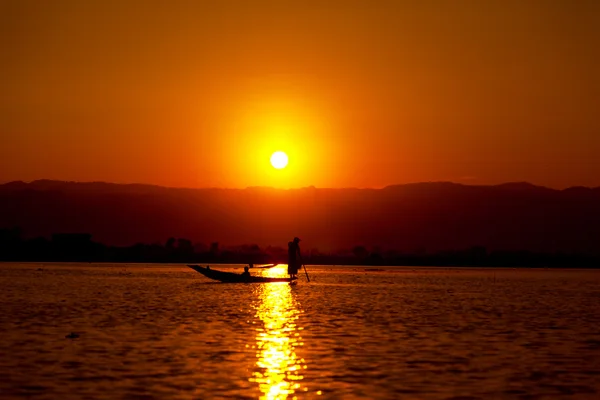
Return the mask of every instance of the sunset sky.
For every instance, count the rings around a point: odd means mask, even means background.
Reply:
[[[426,0],[358,1],[148,1],[48,1],[0,0],[0,182],[41,179],[138,183],[191,187],[375,187],[419,181],[452,181],[477,185],[520,180],[558,188],[575,185],[600,186],[600,0],[430,1]],[[284,151],[290,157],[288,166],[277,171],[268,161],[274,151]]]

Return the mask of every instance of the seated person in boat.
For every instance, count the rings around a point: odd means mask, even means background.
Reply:
[[[247,266],[244,267],[244,272],[240,275],[245,278],[250,278],[249,267]]]

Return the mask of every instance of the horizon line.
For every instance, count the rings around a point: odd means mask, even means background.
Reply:
[[[474,187],[495,187],[513,185],[517,185],[561,191],[575,188],[594,189],[600,189],[600,186],[591,186],[577,185],[567,186],[562,188],[540,185],[526,181],[507,181],[502,183],[492,184],[471,184],[447,180],[425,181],[418,181],[402,183],[389,184],[384,186],[368,187],[358,187],[354,186],[340,187],[317,187],[313,185],[285,188],[258,185],[242,187],[221,187],[213,186],[207,187],[171,186],[149,183],[132,182],[128,183],[103,181],[82,181],[51,179],[36,179],[28,181],[20,180],[15,180],[0,182],[0,186],[15,184],[23,184],[30,185],[39,182],[59,183],[70,184],[101,184],[121,186],[142,186],[163,188],[170,189],[193,190],[250,190],[255,189],[278,190],[286,191],[307,189],[354,190],[382,190],[393,187],[426,184],[450,184],[459,186]]]

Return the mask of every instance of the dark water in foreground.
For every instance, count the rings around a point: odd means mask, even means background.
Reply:
[[[367,398],[379,399],[412,398],[434,399],[457,398],[600,398],[600,271],[429,269],[391,268],[384,271],[367,271],[363,268],[309,267],[312,283],[301,280],[298,284],[218,284],[183,266],[0,264],[0,398],[70,399],[88,398],[201,399],[215,398],[280,399],[307,398],[332,399]],[[80,338],[64,337],[74,331]]]

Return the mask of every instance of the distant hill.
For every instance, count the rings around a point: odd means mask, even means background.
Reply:
[[[142,185],[121,185],[106,183],[79,183],[42,180],[29,183],[16,182],[0,185],[0,228],[19,226],[26,237],[47,236],[59,232],[86,232],[93,235],[94,240],[108,244],[129,245],[137,242],[162,243],[170,236],[187,238],[195,242],[207,243],[272,245],[285,247],[288,241],[296,235],[302,238],[304,247],[328,251],[360,245],[407,251],[460,249],[478,245],[493,249],[514,250],[600,252],[600,188],[573,187],[562,191],[521,183],[510,183],[494,186],[469,186],[446,182],[422,183],[390,186],[382,189],[329,189],[309,188],[286,190],[267,188],[227,189],[184,189]]]

